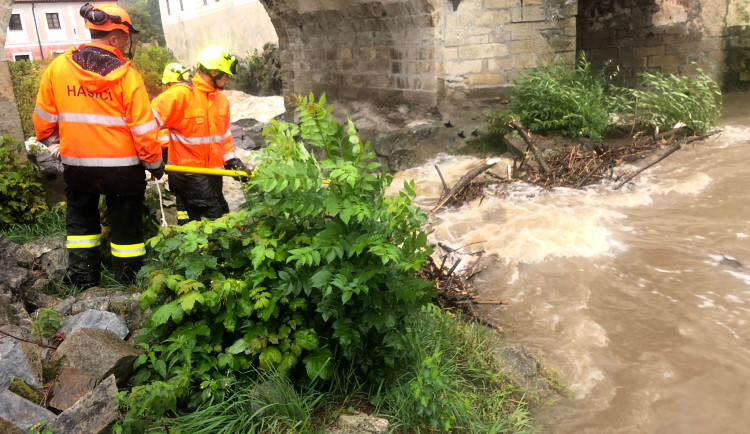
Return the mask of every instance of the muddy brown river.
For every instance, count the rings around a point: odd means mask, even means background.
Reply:
[[[609,181],[583,190],[561,189],[546,191],[518,183],[498,196],[440,212],[431,218],[431,239],[470,251],[483,250],[486,269],[475,280],[481,299],[508,299],[509,306],[483,307],[480,314],[503,326],[505,344],[523,344],[565,383],[568,396],[534,411],[544,433],[744,433],[750,431],[750,183],[750,94],[725,96],[725,111],[718,127],[723,133],[688,145],[634,179],[632,183],[614,192]],[[438,163],[450,186],[478,160],[467,157],[439,156],[425,165],[399,174],[416,180],[420,203],[429,209],[442,189],[433,165]]]

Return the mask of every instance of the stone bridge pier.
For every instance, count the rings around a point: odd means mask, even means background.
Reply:
[[[504,95],[508,86],[522,69],[539,65],[559,55],[570,61],[574,58],[576,39],[575,16],[578,6],[575,0],[328,0],[312,2],[305,0],[261,0],[269,14],[279,39],[285,93],[325,92],[334,99],[378,101],[384,103],[402,103],[432,106],[493,99]]]
[[[259,0],[268,14],[278,37],[285,94],[314,92],[317,96],[324,91],[334,101],[367,101],[379,104],[408,104],[450,110],[462,110],[477,103],[496,101],[506,95],[510,85],[525,69],[542,65],[559,56],[572,65],[578,51],[585,50],[592,65],[620,67],[620,84],[638,86],[638,72],[649,71],[691,73],[693,61],[727,89],[746,89],[750,87],[750,0],[316,0]],[[0,109],[4,114],[0,123],[0,131],[10,131],[17,127],[10,118],[15,117],[5,63],[0,61]],[[12,0],[0,0],[0,43],[4,43]]]

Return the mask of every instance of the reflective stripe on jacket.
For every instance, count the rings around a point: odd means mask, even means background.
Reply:
[[[115,48],[96,44],[83,44],[77,48],[71,47],[65,54],[52,61],[42,76],[33,117],[37,140],[42,140],[58,132],[60,137],[60,154],[63,163],[70,166],[95,167],[118,167],[142,165],[146,168],[158,168],[161,164],[161,149],[157,139],[158,128],[152,112],[143,79]],[[73,59],[74,51],[92,47],[114,54],[122,61],[122,65],[103,76],[96,72],[85,70]]]
[[[152,102],[155,117],[161,128],[168,129],[170,142],[169,159],[170,164],[184,166],[208,168],[221,168],[227,160],[235,157],[230,128],[229,102],[224,95],[203,79],[200,75],[196,75],[191,82],[175,84],[156,97]]]

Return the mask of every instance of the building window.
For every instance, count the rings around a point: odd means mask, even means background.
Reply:
[[[32,60],[31,54],[13,54],[13,60],[15,61],[24,60],[28,60],[28,61]]]
[[[183,11],[184,11],[183,2],[183,0],[180,0],[180,10]]]
[[[169,4],[169,0],[166,0],[166,8],[169,16],[170,15],[171,15],[170,5]]]
[[[58,13],[46,13],[46,17],[48,29],[61,29]]]
[[[9,26],[9,30],[23,30],[20,14],[11,14],[10,19]]]
[[[207,0],[203,0],[204,5],[207,5]]]

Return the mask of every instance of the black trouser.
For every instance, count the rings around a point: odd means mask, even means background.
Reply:
[[[175,193],[178,221],[180,225],[205,218],[213,220],[229,212],[229,208],[222,191],[223,181],[221,176],[202,175],[178,173],[170,173],[168,178],[171,192]]]
[[[98,207],[100,194],[82,190],[68,186],[66,190],[67,200],[66,227],[67,231],[67,246],[69,255],[68,276],[71,283],[85,287],[94,286],[100,284],[100,249],[101,235],[100,216]],[[145,249],[143,237],[143,217],[142,213],[144,193],[134,195],[112,194],[105,194],[111,231],[110,238],[112,257],[112,266],[116,280],[123,284],[132,284],[138,271],[141,267]]]
[[[220,217],[229,212],[228,204],[223,196],[214,198],[202,199],[185,198],[181,195],[176,193],[176,202],[178,221],[178,225],[183,225],[191,221],[198,221],[204,218],[212,220]]]

